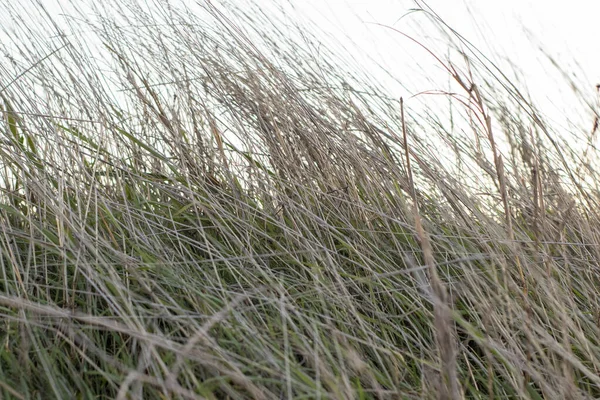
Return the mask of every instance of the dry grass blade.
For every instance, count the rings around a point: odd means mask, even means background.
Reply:
[[[419,210],[417,197],[410,160],[410,150],[405,121],[404,103],[402,97],[400,101],[401,119],[406,159],[406,167],[410,184],[414,206],[414,217],[417,236],[423,252],[424,263],[428,268],[434,312],[434,327],[436,331],[436,338],[441,364],[440,382],[437,389],[439,400],[454,399],[462,398],[456,372],[456,359],[455,342],[452,331],[453,324],[446,289],[437,271],[436,264],[429,238],[423,226]]]

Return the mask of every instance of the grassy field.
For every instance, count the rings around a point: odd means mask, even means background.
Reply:
[[[474,49],[464,50],[460,63],[430,53],[453,83],[441,96],[452,105],[452,122],[447,110],[432,108],[428,114],[412,112],[409,100],[395,98],[336,57],[292,20],[282,30],[278,15],[262,14],[258,7],[205,5],[199,14],[161,2],[149,8],[135,1],[109,1],[92,13],[74,15],[70,22],[86,29],[86,37],[62,32],[67,27],[36,6],[41,17],[36,25],[21,19],[26,11],[14,2],[0,2],[19,27],[5,31],[0,78],[0,399],[452,399],[467,398],[588,399],[600,397],[600,225],[597,152],[593,144],[598,119],[584,132],[562,132],[550,124],[518,88]],[[579,146],[570,137],[589,139],[589,146]]]

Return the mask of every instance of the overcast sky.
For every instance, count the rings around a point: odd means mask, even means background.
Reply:
[[[583,106],[581,99],[598,105],[598,93],[595,86],[600,83],[600,45],[599,36],[600,0],[573,0],[568,2],[555,0],[427,0],[419,3],[428,5],[449,25],[506,71],[517,70],[520,76],[520,83],[552,123],[570,130],[575,126],[587,131],[591,126],[595,111]],[[423,91],[444,89],[444,81],[449,79],[430,55],[386,26],[402,31],[428,43],[435,43],[435,32],[418,31],[423,17],[409,11],[417,2],[409,0],[289,0],[308,18],[317,22],[318,26],[340,37],[347,36],[353,41],[359,58],[367,53],[406,82],[412,83],[411,88],[389,86],[396,96],[408,97]],[[432,50],[442,57],[447,43],[440,42],[440,47]],[[575,83],[580,92],[576,94],[572,89],[569,80]],[[562,71],[553,66],[550,57],[558,63]]]
[[[550,111],[567,109],[575,104],[569,86],[539,49],[556,59],[583,92],[592,97],[596,96],[595,84],[600,83],[600,43],[597,38],[600,14],[600,0],[572,0],[568,2],[555,0],[426,0],[426,4],[439,14],[445,22],[504,68],[511,66],[520,70],[528,90]],[[431,45],[435,32],[419,31],[424,16],[409,11],[416,6],[416,0],[262,0],[265,6],[276,3],[289,3],[297,13],[348,46],[348,53],[369,65],[369,58],[374,59],[402,81],[411,88],[388,86],[394,96],[409,97],[421,91],[442,89],[448,77],[427,53],[390,28],[413,35]],[[60,8],[51,5],[69,0],[27,0],[20,4],[36,8],[36,1],[60,14]],[[182,2],[190,5],[203,0],[169,0],[173,3]],[[444,53],[446,44],[440,41],[440,47],[433,50],[439,55]],[[83,4],[87,0],[75,0],[74,4]],[[228,0],[232,3],[244,0]]]
[[[505,56],[522,70],[533,90],[545,91],[552,82],[547,60],[539,50],[541,48],[558,60],[567,71],[578,74],[578,78],[592,90],[595,84],[600,83],[600,45],[599,38],[600,0],[573,0],[568,2],[553,0],[505,0],[501,1],[481,0],[427,0],[427,4],[440,15],[442,19],[480,49],[490,55]],[[402,51],[410,51],[410,47],[399,48],[397,43],[392,42],[391,38],[398,35],[374,23],[391,26],[405,32],[410,32],[410,26],[419,22],[415,14],[403,16],[409,11],[412,2],[399,0],[375,0],[363,1],[341,0],[291,0],[311,18],[322,21],[322,26],[334,32],[351,36],[361,47],[387,61],[391,68],[402,63],[406,58]],[[410,58],[418,55],[418,49],[414,49]]]

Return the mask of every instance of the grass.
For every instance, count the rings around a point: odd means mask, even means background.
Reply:
[[[59,398],[301,399],[472,398],[584,399],[600,397],[599,201],[593,145],[588,146],[583,161],[569,135],[593,138],[594,132],[562,132],[551,127],[519,88],[482,55],[463,41],[462,64],[430,55],[448,72],[453,92],[443,92],[454,110],[451,124],[444,110],[433,108],[427,115],[411,111],[407,101],[388,97],[385,88],[342,63],[325,46],[314,56],[319,41],[290,20],[283,31],[279,14],[252,7],[204,5],[194,13],[162,1],[147,9],[135,1],[114,3],[61,20],[52,19],[39,4],[36,9],[43,17],[34,24],[21,18],[27,10],[4,4],[19,25],[3,47],[0,227],[0,397],[18,399]],[[440,31],[448,28],[424,9]],[[60,21],[67,21],[72,31],[62,31]]]

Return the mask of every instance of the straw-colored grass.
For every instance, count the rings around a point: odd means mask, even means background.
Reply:
[[[0,79],[2,117],[0,155],[0,398],[29,399],[168,399],[313,399],[482,398],[579,399],[600,397],[599,207],[598,172],[561,139],[566,134],[553,129],[510,81],[474,50],[464,50],[463,67],[432,55],[453,81],[454,135],[434,107],[427,116],[411,111],[408,101],[389,97],[383,88],[364,79],[321,46],[316,57],[317,40],[292,22],[283,30],[276,11],[264,12],[247,4],[240,8],[205,4],[195,13],[162,0],[146,10],[136,1],[106,1],[94,11],[57,20],[45,15],[35,24],[21,17],[29,12],[13,1],[0,3],[16,22],[16,31],[5,30]],[[585,156],[592,161],[596,150],[590,146]]]

